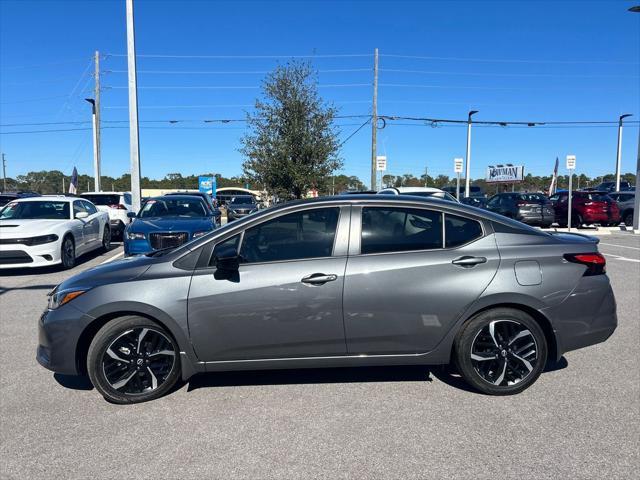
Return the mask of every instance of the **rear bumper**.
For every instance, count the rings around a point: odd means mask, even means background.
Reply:
[[[122,220],[116,219],[111,219],[110,222],[111,237],[119,237],[123,235],[126,226],[124,222]]]
[[[591,277],[583,277],[574,291],[559,305],[541,311],[552,320],[557,342],[557,360],[561,357],[563,353],[603,342],[611,336],[617,327],[617,310],[615,297],[608,278],[605,274]]]

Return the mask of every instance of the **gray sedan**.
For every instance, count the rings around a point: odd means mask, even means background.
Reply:
[[[478,391],[496,395],[517,394],[535,382],[547,362],[557,360],[566,352],[606,340],[616,329],[616,303],[595,238],[576,234],[546,233],[490,212],[442,200],[403,196],[353,195],[288,203],[250,215],[176,249],[118,261],[83,272],[57,286],[50,295],[49,306],[40,319],[37,359],[46,368],[65,374],[88,375],[98,391],[111,402],[132,403],[156,398],[196,373],[232,370],[385,365],[455,364],[462,377]]]

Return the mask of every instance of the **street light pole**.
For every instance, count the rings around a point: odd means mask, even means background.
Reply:
[[[616,191],[620,191],[621,160],[622,138],[623,120],[624,118],[632,116],[632,114],[624,114],[619,117],[618,139],[617,148],[616,171]]]
[[[100,189],[100,167],[98,138],[97,125],[96,103],[94,99],[85,98],[85,100],[92,105],[92,116],[93,138],[94,164],[94,190],[99,193]]]
[[[7,188],[6,175],[6,164],[5,155],[6,154],[2,153],[2,157],[3,173],[3,193],[6,192]]]
[[[137,212],[141,207],[140,172],[139,128],[138,118],[137,77],[135,43],[133,0],[126,0],[127,51],[128,67],[129,120],[130,138],[130,168],[131,184],[132,206],[133,210]]]
[[[467,136],[466,156],[465,179],[465,197],[470,197],[470,177],[471,143],[471,133],[472,115],[479,112],[474,110],[473,110],[468,113]]]

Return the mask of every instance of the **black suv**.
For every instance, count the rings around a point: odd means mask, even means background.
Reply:
[[[603,182],[596,186],[593,190],[598,191],[608,192],[612,192],[616,191],[616,181],[606,181],[608,182]],[[620,186],[619,191],[628,190],[630,186],[629,182],[625,181],[620,181]]]
[[[0,193],[0,207],[4,206],[11,201],[16,200],[22,198],[40,196],[38,193],[29,191],[19,191],[17,192],[4,192]]]

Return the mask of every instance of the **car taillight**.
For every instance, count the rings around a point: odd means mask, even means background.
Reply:
[[[114,205],[109,205],[109,208],[123,210],[127,210],[126,206],[122,204],[112,204]]]
[[[584,205],[587,206],[593,205],[593,202],[585,202]]]
[[[606,273],[606,259],[601,253],[596,252],[594,253],[589,253],[567,254],[563,255],[564,259],[572,263],[576,263],[581,264],[587,267],[587,270],[585,271],[583,276],[589,276],[598,275]]]

